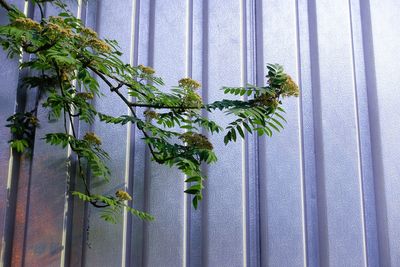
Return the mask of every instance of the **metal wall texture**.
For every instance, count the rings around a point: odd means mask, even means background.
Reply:
[[[18,59],[10,60],[0,51],[0,215],[1,261],[4,266],[279,266],[400,266],[400,29],[400,0],[383,0],[163,0],[91,0],[80,5],[71,2],[71,8],[88,26],[96,29],[101,36],[119,40],[125,62],[153,66],[169,87],[176,84],[180,78],[189,76],[202,82],[202,98],[208,102],[224,97],[220,86],[238,86],[252,83],[260,85],[265,83],[266,63],[281,63],[301,86],[301,96],[296,99],[285,99],[284,105],[288,122],[284,131],[269,138],[248,135],[246,140],[224,146],[221,135],[211,137],[220,161],[204,169],[209,177],[199,211],[195,211],[184,193],[184,178],[180,172],[152,162],[138,132],[132,127],[107,126],[96,122],[92,130],[101,136],[106,150],[110,152],[113,177],[111,184],[92,182],[94,192],[111,193],[126,186],[134,198],[134,207],[147,211],[156,217],[156,222],[146,223],[127,216],[121,224],[111,225],[99,219],[98,210],[68,196],[68,190],[82,186],[76,179],[74,160],[69,151],[47,146],[41,138],[46,130],[62,131],[61,123],[48,123],[46,110],[40,108],[39,115],[43,126],[37,130],[33,158],[10,155],[7,141],[10,137],[4,121],[12,112],[32,104],[34,92],[26,92],[18,86],[18,79],[27,74],[17,70]],[[95,102],[98,109],[113,114],[127,113],[127,108],[105,90],[108,97]],[[225,124],[230,119],[216,113],[208,116]],[[0,23],[6,23],[5,11],[0,10]],[[86,125],[77,125],[81,134],[89,130]],[[35,16],[35,11],[27,5],[27,15]],[[24,8],[23,0],[13,0],[14,4]],[[55,10],[47,7],[46,14],[55,14]]]

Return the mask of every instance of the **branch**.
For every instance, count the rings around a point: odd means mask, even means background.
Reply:
[[[30,46],[31,47],[34,45],[28,44],[23,44],[22,47],[26,53],[34,54],[41,51],[47,50],[53,47],[57,44],[57,41],[50,43],[43,44],[45,45],[38,47],[37,48],[32,50],[28,50]]]
[[[121,88],[124,85],[130,88],[134,88],[133,87],[132,85],[121,80],[116,77],[110,75],[106,75],[110,78],[120,83],[116,86],[113,86],[113,85],[105,76],[102,72],[90,66],[88,66],[90,70],[91,70],[101,78],[110,88],[111,92],[114,92]],[[191,106],[173,106],[154,104],[146,104],[131,102],[127,100],[127,102],[125,102],[128,106],[139,107],[145,107],[159,109],[203,109],[206,107],[204,106],[199,107]],[[136,92],[141,93],[141,92],[136,91]],[[147,95],[141,94],[145,96]]]
[[[38,1],[37,4],[39,8],[41,16],[42,21],[44,18],[44,11],[40,3]]]
[[[128,86],[129,87],[133,87],[127,83],[123,81],[120,81],[118,78],[114,77],[109,77],[118,81],[119,81],[119,85],[115,87],[105,76],[105,75],[98,70],[90,66],[87,66],[96,74],[110,87],[110,91],[116,93],[123,101],[128,107],[135,118],[138,118],[134,109],[133,108],[134,106],[145,107],[161,108],[178,109],[183,109],[187,107],[177,106],[166,106],[147,104],[141,104],[130,102],[118,89],[124,85]],[[162,159],[158,158],[151,144],[148,144],[149,149],[155,161],[160,164],[164,164],[167,161],[174,158]],[[136,125],[146,138],[150,137],[146,131],[143,128],[136,124]],[[198,107],[194,109],[199,109]]]
[[[91,200],[89,203],[93,206],[97,208],[105,208],[110,206],[109,204],[99,205],[97,200]],[[102,203],[104,203],[103,201]]]
[[[132,114],[135,118],[138,118],[135,112],[135,111],[130,104],[129,100],[121,93],[117,90],[115,91],[117,94],[122,100],[123,100],[130,110]],[[148,144],[149,149],[156,162],[160,164],[163,164],[164,162],[163,160],[158,158],[156,155],[156,154],[151,145],[152,144]],[[146,138],[148,138],[150,137],[146,131],[142,127],[137,124],[136,123],[137,128],[141,131]]]
[[[66,123],[66,110],[67,112],[70,123],[72,134],[75,138],[77,138],[76,133],[74,126],[72,117],[74,116],[71,112],[71,111],[68,105],[64,106],[64,125],[66,133],[68,134],[68,131]],[[86,193],[91,197],[91,193],[88,186],[85,175],[84,175],[82,166],[81,157],[78,153],[75,154],[77,154],[79,173],[82,178],[85,188]],[[58,65],[54,62],[53,63],[55,68],[60,89],[62,96],[65,97],[61,78]],[[89,201],[94,207],[101,208],[108,207],[109,205],[108,204],[100,205],[97,204],[97,200],[93,201]],[[71,149],[75,152],[74,148],[70,145]]]
[[[10,11],[13,9],[5,0],[0,0],[0,6],[1,6],[9,12]]]
[[[144,104],[132,102],[131,101],[129,105],[137,107],[145,107],[159,109],[179,109],[183,110],[188,109],[203,109],[206,107],[204,106],[199,107],[189,106],[173,106],[154,104]]]
[[[113,86],[105,76],[105,74],[95,68],[91,66],[88,66],[88,68],[98,75],[110,88],[110,89],[113,93],[114,91],[119,89],[120,88],[124,85],[128,87],[142,95],[142,96],[147,97],[147,95],[139,91],[135,90],[131,84],[127,83],[112,75],[106,75],[110,78],[118,82],[119,83],[117,86]]]
[[[119,87],[122,87],[120,86],[114,87],[112,83],[105,77],[105,75],[96,69],[90,66],[89,65],[89,69],[90,69],[102,79],[110,88],[111,92],[115,92],[124,102],[128,107],[135,118],[138,118],[136,114],[134,109],[133,109],[130,101],[122,94],[118,91]],[[158,159],[151,145],[149,143],[148,146],[151,153],[156,161],[157,162],[161,164],[162,160]],[[146,131],[145,132],[142,126],[141,128],[138,124],[137,126],[139,130],[141,130],[145,137],[148,138],[149,136]],[[118,84],[121,85],[122,83]]]

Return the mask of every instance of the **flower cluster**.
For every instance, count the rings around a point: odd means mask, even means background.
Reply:
[[[289,75],[285,75],[287,76],[286,80],[281,87],[282,92],[282,96],[293,96],[298,97],[299,95],[299,88],[298,86]]]
[[[96,32],[92,29],[91,28],[83,27],[81,30],[81,34],[87,37],[92,38],[98,38],[98,36],[97,32]]]
[[[138,67],[142,72],[146,74],[151,75],[155,73],[155,70],[153,68],[146,66],[142,65],[138,65]]]
[[[88,40],[88,43],[91,47],[99,52],[105,53],[109,53],[111,52],[111,48],[105,41],[95,38]]]
[[[38,126],[39,124],[39,119],[35,116],[32,114],[29,119],[29,123],[34,126]]]
[[[179,138],[189,146],[191,146],[200,149],[204,149],[211,150],[213,149],[213,145],[212,144],[208,139],[207,137],[201,134],[190,132],[185,132],[187,133],[183,133]]]
[[[55,23],[49,22],[45,25],[46,34],[45,32],[46,37],[47,36],[51,39],[55,39],[61,36],[70,38],[73,37],[73,32],[69,29],[63,27]]]
[[[203,104],[203,102],[201,96],[195,92],[191,90],[188,90],[182,99],[182,105],[185,107],[192,107],[201,108]]]
[[[146,110],[148,111],[144,111],[143,113],[146,117],[147,118],[151,120],[152,119],[156,119],[160,116],[159,115],[157,112],[150,110]]]
[[[84,136],[84,140],[88,141],[90,143],[98,145],[101,145],[101,140],[95,133],[91,132],[87,132]]]
[[[66,26],[65,19],[63,17],[57,16],[49,16],[49,22],[50,22],[60,25]]]
[[[182,78],[178,83],[180,87],[184,88],[197,89],[201,87],[201,84],[198,82],[190,78]]]
[[[60,73],[60,79],[65,82],[68,82],[70,78],[71,74],[67,69],[61,69],[59,75]]]
[[[80,29],[81,36],[83,37],[84,44],[89,46],[93,48],[95,50],[102,53],[109,53],[111,52],[111,48],[109,44],[108,44],[104,41],[98,38],[98,34],[93,29],[85,27],[84,27]]]
[[[45,27],[46,31],[46,35],[53,39],[61,36],[64,37],[70,38],[74,36],[74,34],[72,30],[69,25],[66,24],[63,18],[56,16],[50,16],[48,21]]]
[[[122,201],[128,201],[132,200],[132,198],[126,191],[122,190],[117,190],[115,194],[118,199]]]
[[[29,30],[39,30],[41,29],[41,25],[37,22],[29,18],[18,18],[13,21],[12,25],[19,28]]]
[[[261,106],[268,106],[274,108],[274,109],[278,107],[279,103],[280,104],[278,99],[275,97],[268,94],[262,94],[258,96],[254,99],[254,101],[255,103]]]
[[[84,99],[93,99],[94,97],[93,93],[84,92],[80,92],[76,94],[76,98],[77,97]]]

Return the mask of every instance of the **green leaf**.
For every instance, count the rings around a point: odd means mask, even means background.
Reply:
[[[224,140],[224,144],[227,145],[231,139],[231,132],[229,132],[225,135]]]
[[[283,125],[277,120],[271,117],[270,119],[273,121],[279,126],[283,129],[284,129]]]
[[[231,130],[232,140],[236,142],[236,138],[237,138],[235,129],[232,128]]]
[[[202,181],[202,177],[200,176],[192,176],[185,180],[185,182],[189,183],[192,182],[198,182]]]
[[[29,144],[27,140],[23,139],[20,140],[16,139],[10,141],[10,146],[16,150],[17,152],[21,153],[25,151],[29,146]]]
[[[193,185],[184,191],[185,193],[192,194],[198,194],[201,190],[202,188],[201,184],[196,184],[194,185]]]
[[[245,138],[244,132],[243,132],[242,128],[238,125],[236,128],[243,139]]]
[[[280,114],[277,112],[275,112],[274,115],[275,115],[281,119],[282,121],[287,122],[285,118]]]
[[[268,122],[269,125],[277,131],[280,132],[280,129],[273,124],[274,123]]]
[[[250,127],[247,123],[243,121],[242,125],[243,123],[243,125],[249,133],[252,133],[252,129]]]
[[[197,211],[199,199],[197,195],[195,197],[194,195],[192,202],[193,206]]]
[[[271,129],[269,127],[265,126],[263,129],[264,132],[270,137],[271,137],[273,133]]]

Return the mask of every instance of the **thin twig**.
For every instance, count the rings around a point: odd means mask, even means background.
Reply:
[[[44,12],[42,7],[40,3],[37,2],[37,4],[39,8],[41,16],[42,21],[44,18]]]
[[[123,100],[130,110],[132,114],[133,117],[138,119],[138,118],[134,109],[128,104],[130,103],[128,99],[120,92],[117,90],[114,92]],[[151,144],[148,144],[149,149],[153,157],[156,162],[161,164],[164,163],[163,160],[162,160],[157,157],[155,152]],[[137,128],[141,131],[146,138],[148,138],[150,137],[146,131],[142,127],[137,124],[136,123]]]
[[[119,93],[119,88],[123,85],[127,85],[127,83],[120,81],[118,86],[116,87],[107,79],[103,73],[94,68],[89,66],[89,70],[90,69],[102,79],[109,87],[111,92],[115,92],[123,101],[128,107],[130,110],[134,118],[138,119],[138,118],[134,109],[133,108],[134,106],[145,107],[162,108],[175,109],[173,108],[180,109],[184,109],[187,107],[169,106],[164,106],[148,104],[142,104],[130,102],[120,91]],[[177,157],[173,157],[165,159],[161,159],[155,154],[157,154],[154,150],[150,143],[148,145],[149,149],[155,161],[160,164],[164,164],[167,161]],[[141,131],[146,138],[150,138],[150,137],[146,131],[142,127],[137,124],[136,123],[137,128]],[[115,79],[114,77],[110,77],[110,78]],[[130,88],[132,86],[128,84]]]
[[[145,104],[133,102],[130,102],[129,104],[130,106],[141,107],[146,107],[158,109],[176,109],[185,110],[190,109],[192,110],[197,109],[195,110],[200,109],[206,108],[203,106],[199,107],[191,106],[174,106],[155,104]]]
[[[8,11],[11,11],[12,9],[12,7],[4,0],[0,0],[0,6],[1,6]]]
[[[74,126],[72,116],[73,118],[73,115],[68,105],[67,104],[64,108],[64,125],[66,133],[68,133],[68,131],[66,123],[66,111],[67,111],[73,136],[75,138],[77,138],[76,132]],[[77,153],[78,163],[79,173],[82,178],[85,188],[85,190],[89,197],[91,197],[91,193],[84,174],[80,155]],[[58,65],[54,62],[54,64],[56,71],[58,81],[61,93],[64,98],[65,94],[63,90],[63,87]],[[90,201],[91,204],[96,207],[101,208],[110,206],[107,204],[103,205],[99,205],[98,206],[97,201]],[[70,145],[71,149],[74,151],[73,147]]]
[[[22,47],[24,51],[24,52],[32,54],[34,54],[41,51],[47,50],[53,47],[57,44],[57,41],[51,43],[47,43],[42,46],[35,48],[37,49],[29,50],[30,49],[28,48],[33,46],[30,44],[23,44]]]
[[[96,74],[109,86],[111,91],[116,93],[124,102],[127,105],[131,112],[133,117],[138,118],[135,111],[132,107],[131,103],[123,94],[119,92],[118,88],[117,90],[113,85],[101,72],[94,68],[89,66],[90,69]],[[148,144],[149,149],[154,158],[158,163],[162,163],[162,160],[157,157],[151,145],[152,144]],[[150,138],[148,134],[143,128],[136,124],[139,130],[143,133],[146,138]],[[119,83],[122,84],[124,83]]]
[[[128,106],[141,107],[145,107],[159,109],[182,109],[180,110],[189,109],[202,109],[206,107],[204,106],[199,107],[193,106],[172,106],[168,105],[152,104],[145,104],[141,103],[131,102],[128,100],[129,101],[125,102]],[[134,87],[130,84],[123,81],[122,81],[116,77],[111,75],[106,75],[110,78],[113,79],[119,83],[116,87],[106,78],[104,74],[95,68],[89,66],[89,69],[93,71],[96,74],[109,86],[111,91],[114,92],[121,88],[124,85],[130,88]]]

